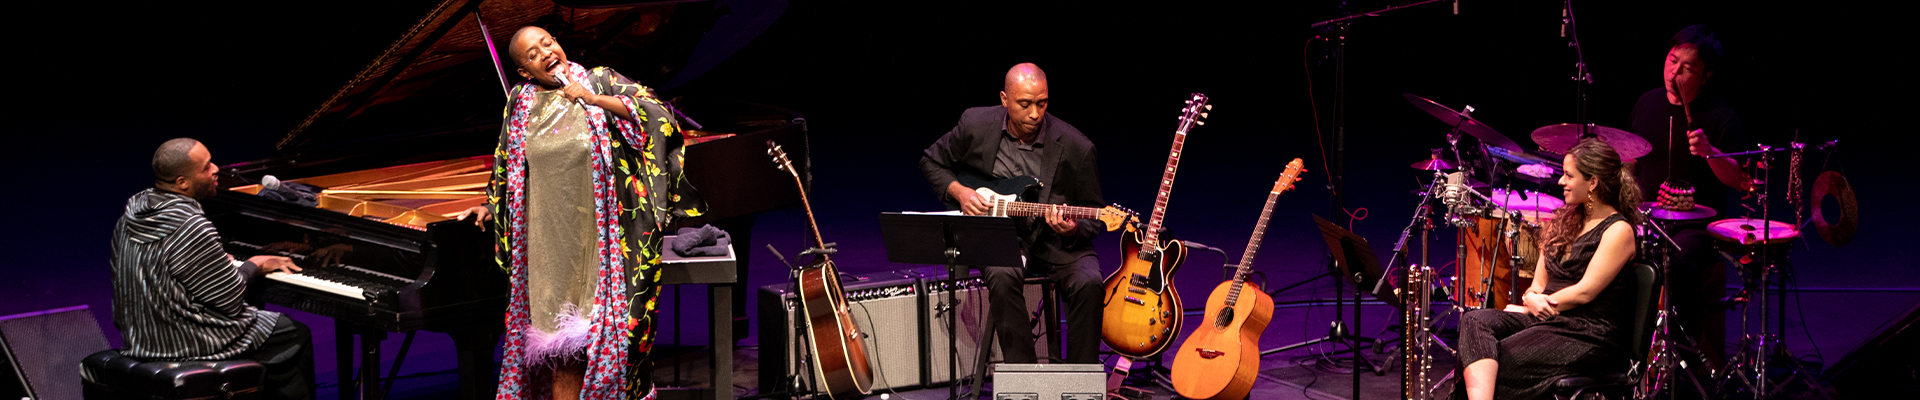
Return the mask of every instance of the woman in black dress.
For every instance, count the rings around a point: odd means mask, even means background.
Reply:
[[[1574,146],[1563,159],[1564,175],[1559,179],[1566,203],[1546,225],[1546,238],[1531,286],[1524,293],[1521,305],[1471,311],[1461,316],[1460,353],[1465,366],[1464,381],[1469,400],[1542,398],[1556,379],[1576,373],[1601,372],[1625,366],[1633,278],[1620,273],[1637,252],[1634,226],[1641,218],[1632,207],[1641,199],[1629,165],[1624,165],[1615,150],[1602,141],[1587,139]]]

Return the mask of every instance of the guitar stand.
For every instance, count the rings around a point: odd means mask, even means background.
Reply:
[[[778,383],[782,386],[782,391],[762,393],[751,396],[742,397],[739,399],[763,399],[786,398],[796,399],[815,396],[819,393],[807,385],[808,380],[804,377],[810,374],[813,367],[811,346],[792,346],[791,355],[800,365]],[[788,267],[790,284],[796,292],[800,289],[801,267],[791,263],[776,249],[769,243],[766,248],[784,265]],[[808,323],[807,318],[797,318],[792,333],[799,343],[810,343]],[[811,254],[831,254],[837,250],[832,249],[833,244],[829,243],[827,249],[809,248],[796,257]],[[765,388],[771,383],[761,382],[761,388]]]

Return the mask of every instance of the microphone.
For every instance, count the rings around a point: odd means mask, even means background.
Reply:
[[[1460,172],[1446,173],[1447,182],[1442,197],[1443,203],[1449,205],[1456,205],[1461,203],[1461,194],[1464,184],[1464,174]]]
[[[563,74],[554,74],[553,77],[563,88],[569,84]],[[582,98],[573,98],[574,102],[578,105],[585,107],[587,106]]]
[[[1570,12],[1567,8],[1563,6],[1562,13],[1562,23],[1560,27],[1560,37],[1564,38],[1567,37],[1570,20],[1569,16]]]

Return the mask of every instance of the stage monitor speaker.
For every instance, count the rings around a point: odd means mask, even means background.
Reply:
[[[1828,371],[1829,382],[1845,398],[1889,398],[1920,393],[1920,360],[1914,356],[1920,354],[1920,304],[1916,304],[1902,316],[1882,326],[1876,335],[1845,356]]]
[[[82,305],[0,317],[0,352],[5,354],[0,360],[7,375],[1,377],[9,382],[0,383],[0,395],[9,399],[22,398],[45,399],[81,399],[80,362],[85,356],[109,348],[102,333],[88,306]]]
[[[1102,364],[1000,364],[995,366],[993,396],[994,400],[1105,400],[1106,373]]]

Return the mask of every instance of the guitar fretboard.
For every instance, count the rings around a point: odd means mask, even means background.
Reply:
[[[1183,152],[1184,138],[1188,135],[1184,129],[1176,132],[1166,167],[1164,168],[1162,178],[1155,202],[1155,206],[1151,212],[1143,246],[1157,249],[1160,243],[1157,236],[1161,229],[1163,217],[1168,204],[1172,185],[1176,174],[1180,158]]]
[[[998,201],[995,207],[1003,211],[1008,216],[1042,217],[1057,207],[1063,213],[1063,218],[1072,219],[1097,219],[1100,209],[1087,207],[1067,206],[1058,206],[1046,204],[1008,201]]]
[[[1296,158],[1291,162],[1275,184],[1270,192],[1241,261],[1233,277],[1233,284],[1227,296],[1225,304],[1230,307],[1235,306],[1246,277],[1250,271],[1253,260],[1261,245],[1273,209],[1280,195],[1293,187],[1293,183],[1298,180],[1297,176],[1303,166],[1303,161]]]

